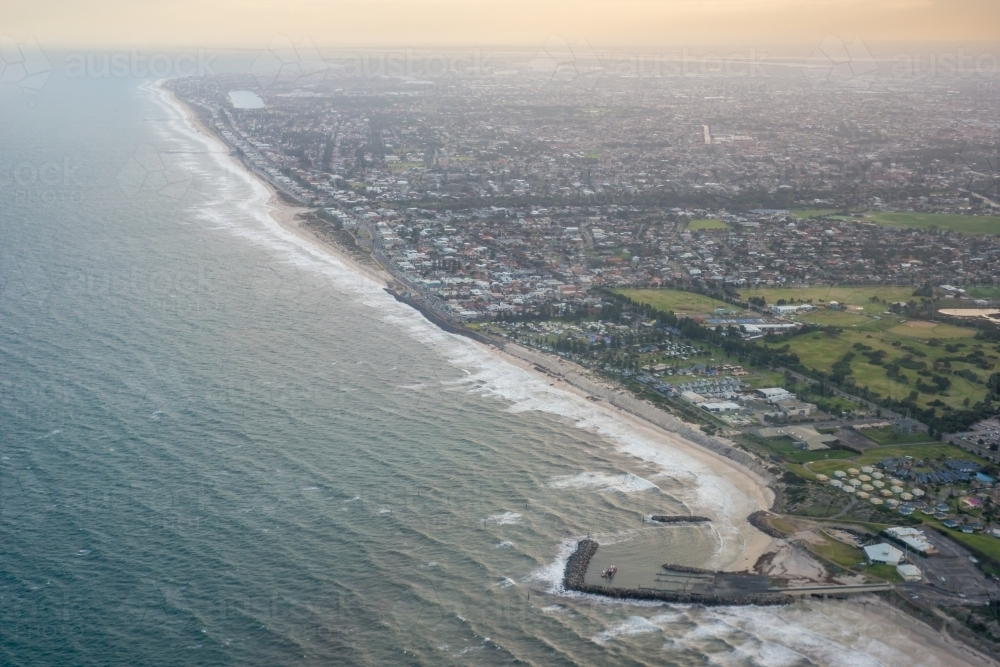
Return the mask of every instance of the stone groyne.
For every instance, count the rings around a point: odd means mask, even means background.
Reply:
[[[692,603],[712,606],[749,605],[769,606],[789,604],[792,598],[783,594],[758,592],[748,593],[700,593],[644,588],[633,589],[587,584],[585,578],[588,567],[599,546],[597,542],[592,540],[581,540],[573,554],[568,558],[564,574],[563,585],[565,589],[617,599],[651,600],[675,603]],[[669,565],[664,566],[676,572],[688,572],[713,575],[718,574],[711,571]]]
[[[668,524],[693,523],[698,523],[711,522],[710,518],[702,516],[667,515],[652,515],[650,518],[652,522]]]

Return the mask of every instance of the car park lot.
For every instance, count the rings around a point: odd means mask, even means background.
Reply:
[[[929,599],[954,604],[956,597],[969,603],[985,604],[988,599],[988,593],[993,587],[967,550],[938,533],[926,525],[923,530],[930,541],[941,553],[924,558],[911,552],[907,554],[910,561],[918,567],[924,575],[924,582],[906,587],[913,592],[924,589],[923,594]]]
[[[1000,452],[992,448],[1000,446],[1000,419],[990,419],[981,421],[974,425],[970,431],[955,434],[949,437],[950,441],[989,460],[995,461],[1000,460]]]

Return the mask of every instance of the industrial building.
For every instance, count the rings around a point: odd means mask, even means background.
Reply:
[[[922,530],[911,527],[891,527],[882,531],[882,534],[895,543],[922,556],[928,556],[939,553],[938,551],[929,540]]]
[[[757,390],[757,393],[770,403],[775,403],[786,400],[795,400],[796,396],[794,394],[783,388],[777,387],[773,387],[769,388],[762,388]]]

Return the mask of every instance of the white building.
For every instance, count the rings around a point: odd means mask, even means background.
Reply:
[[[797,304],[795,305],[773,305],[769,307],[771,311],[779,315],[791,314],[800,311],[810,311],[816,308],[810,304]]]
[[[795,399],[795,395],[783,388],[774,387],[770,388],[762,388],[757,390],[758,395],[759,394],[769,402],[774,403],[785,400],[791,400]]]
[[[937,553],[937,550],[929,540],[922,530],[911,527],[892,527],[884,530],[883,533],[892,540],[921,555],[926,556]]]
[[[741,406],[736,403],[727,401],[725,402],[706,402],[701,404],[700,407],[705,410],[714,413],[728,413],[740,411]]]
[[[922,580],[922,573],[914,564],[901,564],[896,567],[897,571],[905,582],[918,582]]]
[[[889,544],[884,543],[864,547],[864,552],[870,563],[898,565],[904,556],[903,552]]]

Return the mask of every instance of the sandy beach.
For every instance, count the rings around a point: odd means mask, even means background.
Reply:
[[[530,350],[531,355],[544,358],[545,367],[551,371],[543,377],[550,385],[588,401],[596,411],[601,411],[619,421],[627,423],[634,432],[661,447],[681,452],[709,468],[715,474],[725,479],[752,501],[755,510],[768,509],[774,501],[773,491],[767,486],[767,481],[752,471],[732,460],[708,450],[634,414],[612,404],[608,400],[580,387],[583,372],[581,368],[556,356]],[[751,570],[761,556],[775,549],[774,539],[747,524],[741,532],[744,540],[740,555],[727,569],[733,571]],[[530,373],[539,373],[535,363],[508,351],[479,344],[485,350]],[[746,516],[732,516],[733,523],[745,522]],[[622,389],[605,385],[608,392],[621,393]],[[520,352],[524,349],[512,344],[508,346]]]
[[[736,462],[689,441],[639,416],[612,404],[606,397],[609,393],[626,397],[625,390],[587,377],[584,369],[557,356],[508,344],[507,350],[474,341],[484,351],[543,379],[550,385],[588,402],[594,409],[625,423],[637,434],[665,449],[682,452],[729,482],[752,502],[756,509],[767,509],[774,503],[774,494],[763,477]],[[997,664],[994,660],[946,634],[935,630],[876,597],[840,602],[847,615],[855,615],[860,608],[867,616],[867,629],[890,645],[917,641],[936,664]],[[827,575],[825,569],[802,550],[794,547],[785,540],[774,539],[746,523],[746,516],[734,515],[730,519],[741,528],[739,554],[725,569],[729,571],[752,571],[763,556],[770,554],[769,574],[784,576],[802,585],[824,580]],[[278,195],[270,185],[264,182],[271,193],[271,216],[281,227],[368,278],[383,285],[389,284],[393,278],[382,269],[361,263],[341,249],[302,227],[296,216],[310,209],[290,205]],[[513,352],[544,359],[545,373],[540,372],[535,363]],[[580,386],[581,381],[603,385],[601,392],[588,391]]]

